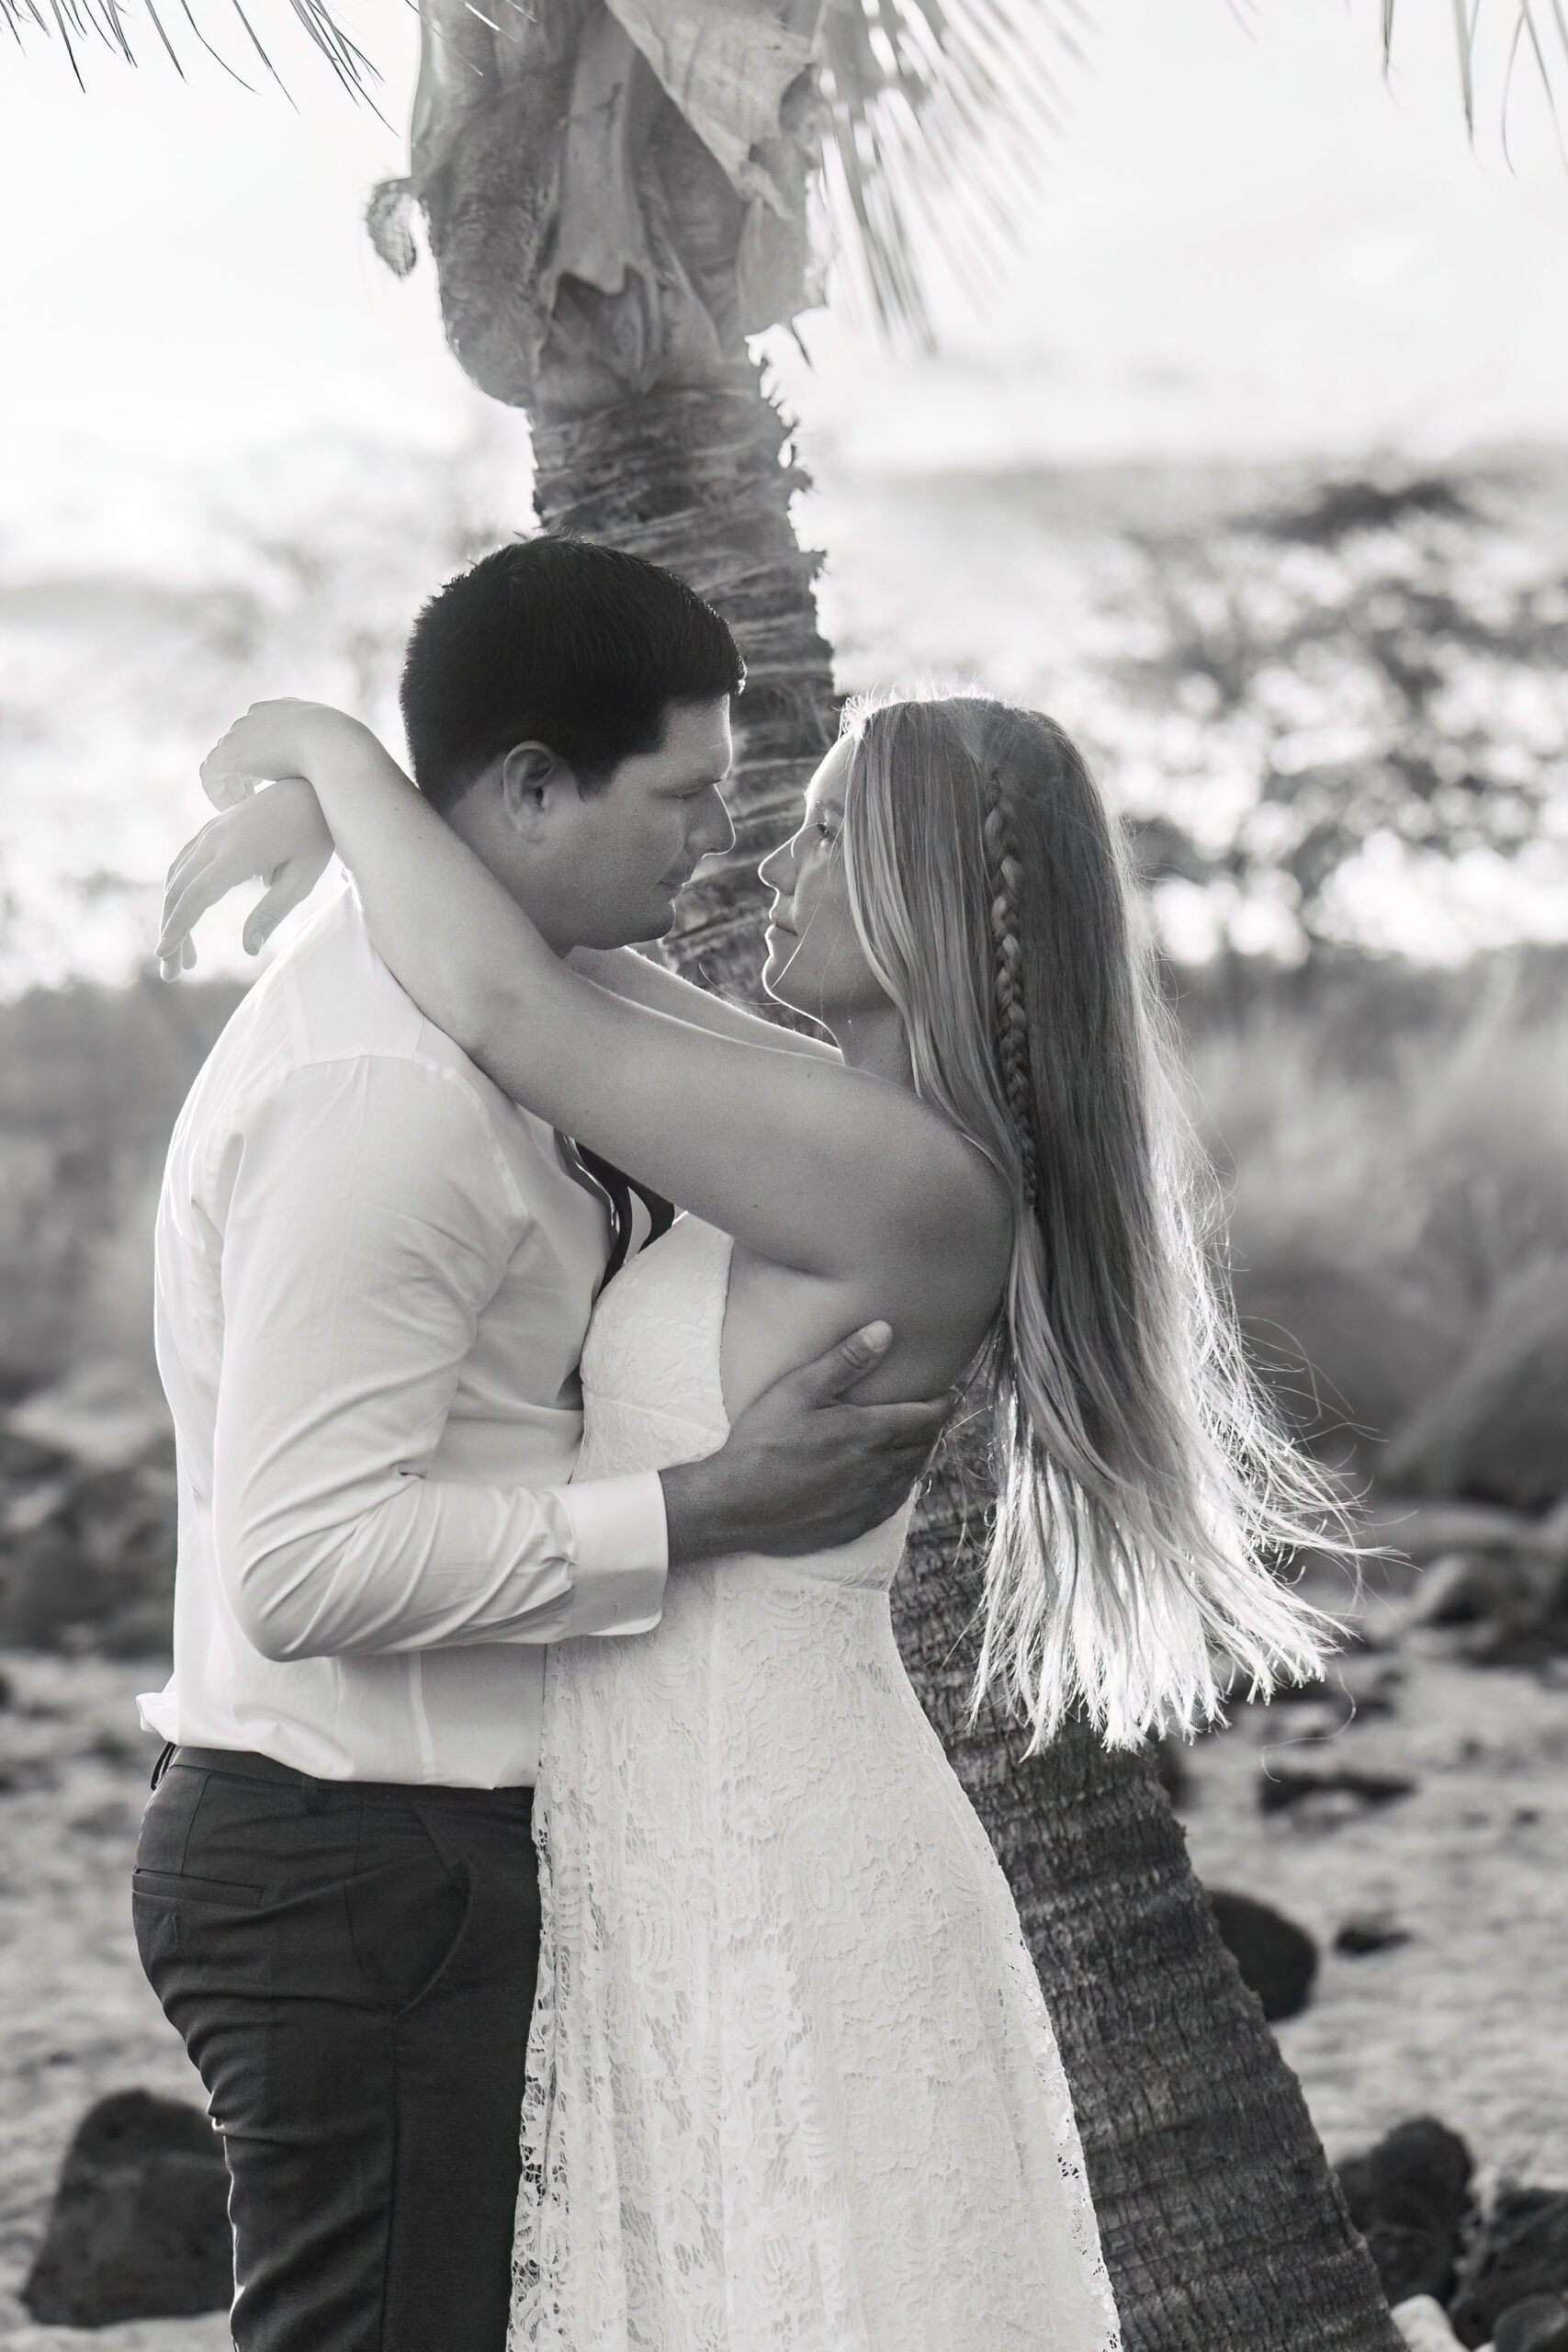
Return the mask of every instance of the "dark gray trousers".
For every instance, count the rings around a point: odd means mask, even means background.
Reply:
[[[202,2076],[228,2157],[237,2279],[231,2327],[238,2352],[504,2352],[525,2061],[537,1963],[540,1914],[529,1790],[450,1790],[315,1781],[260,1757],[178,1748],[156,1782],[143,1818],[133,1883],[136,1937],[147,1975]]]

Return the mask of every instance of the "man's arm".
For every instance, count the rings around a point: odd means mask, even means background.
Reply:
[[[223,1345],[215,1431],[213,1513],[220,1573],[242,1632],[264,1656],[285,1659],[645,1630],[658,1621],[667,1541],[660,1488],[653,1474],[539,1490],[444,1482],[428,1475],[479,1321],[527,1227],[527,1212],[479,1101],[454,1073],[393,1057],[366,1057],[292,1071],[231,1147],[232,1181],[222,1244]]]
[[[886,1352],[886,1326],[856,1335],[775,1385],[739,1419],[719,1453],[671,1470],[536,1490],[442,1482],[428,1475],[479,1318],[510,1260],[527,1216],[479,1102],[456,1076],[398,1059],[369,1057],[292,1072],[237,1142],[223,1244],[224,1336],[215,1435],[213,1510],[219,1569],[242,1633],[261,1654],[278,1660],[649,1631],[660,1618],[666,1563],[743,1551],[789,1555],[849,1540],[895,1511],[933,1447],[951,1401],[859,1408],[843,1395]]]

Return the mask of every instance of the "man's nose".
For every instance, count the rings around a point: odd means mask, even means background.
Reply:
[[[704,855],[726,852],[734,846],[737,836],[729,810],[722,796],[716,788],[705,809],[698,836]]]

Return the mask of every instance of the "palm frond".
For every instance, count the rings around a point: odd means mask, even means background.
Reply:
[[[988,276],[1033,190],[1066,110],[1057,63],[1077,58],[1089,12],[1080,0],[829,0],[821,35],[823,92],[831,126],[824,161],[829,208],[846,229],[866,293],[882,325],[929,349],[932,339],[926,289],[926,256],[938,256],[964,281]]]
[[[1568,10],[1563,0],[1506,0],[1498,6],[1486,0],[1450,0],[1466,123],[1473,138],[1477,120],[1478,56],[1481,39],[1501,27],[1509,9],[1512,13],[1501,80],[1500,121],[1505,148],[1507,141],[1507,114],[1516,68],[1522,51],[1529,51],[1556,124],[1558,94],[1568,83]],[[1391,66],[1397,9],[1395,0],[1382,0],[1382,40],[1385,71]]]
[[[28,30],[54,38],[63,45],[79,85],[83,81],[78,48],[94,42],[111,48],[129,64],[138,62],[129,23],[133,12],[119,0],[0,0],[0,18],[20,46]],[[337,22],[325,0],[287,0],[294,18],[350,94],[367,100],[379,74],[371,61]],[[210,55],[226,72],[243,81],[209,38],[190,0],[141,0],[140,9],[157,41],[182,77],[184,70],[170,24]],[[281,77],[241,0],[226,0],[225,13],[235,18],[260,67],[282,87]]]

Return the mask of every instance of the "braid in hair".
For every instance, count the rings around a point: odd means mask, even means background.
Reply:
[[[1028,1026],[1023,983],[1020,918],[1022,870],[1013,840],[1012,819],[1006,786],[999,772],[991,769],[986,778],[987,808],[983,831],[990,885],[989,921],[993,950],[993,993],[1005,1097],[1021,1154],[1026,1201],[1032,1212],[1039,1205],[1039,1172]]]

